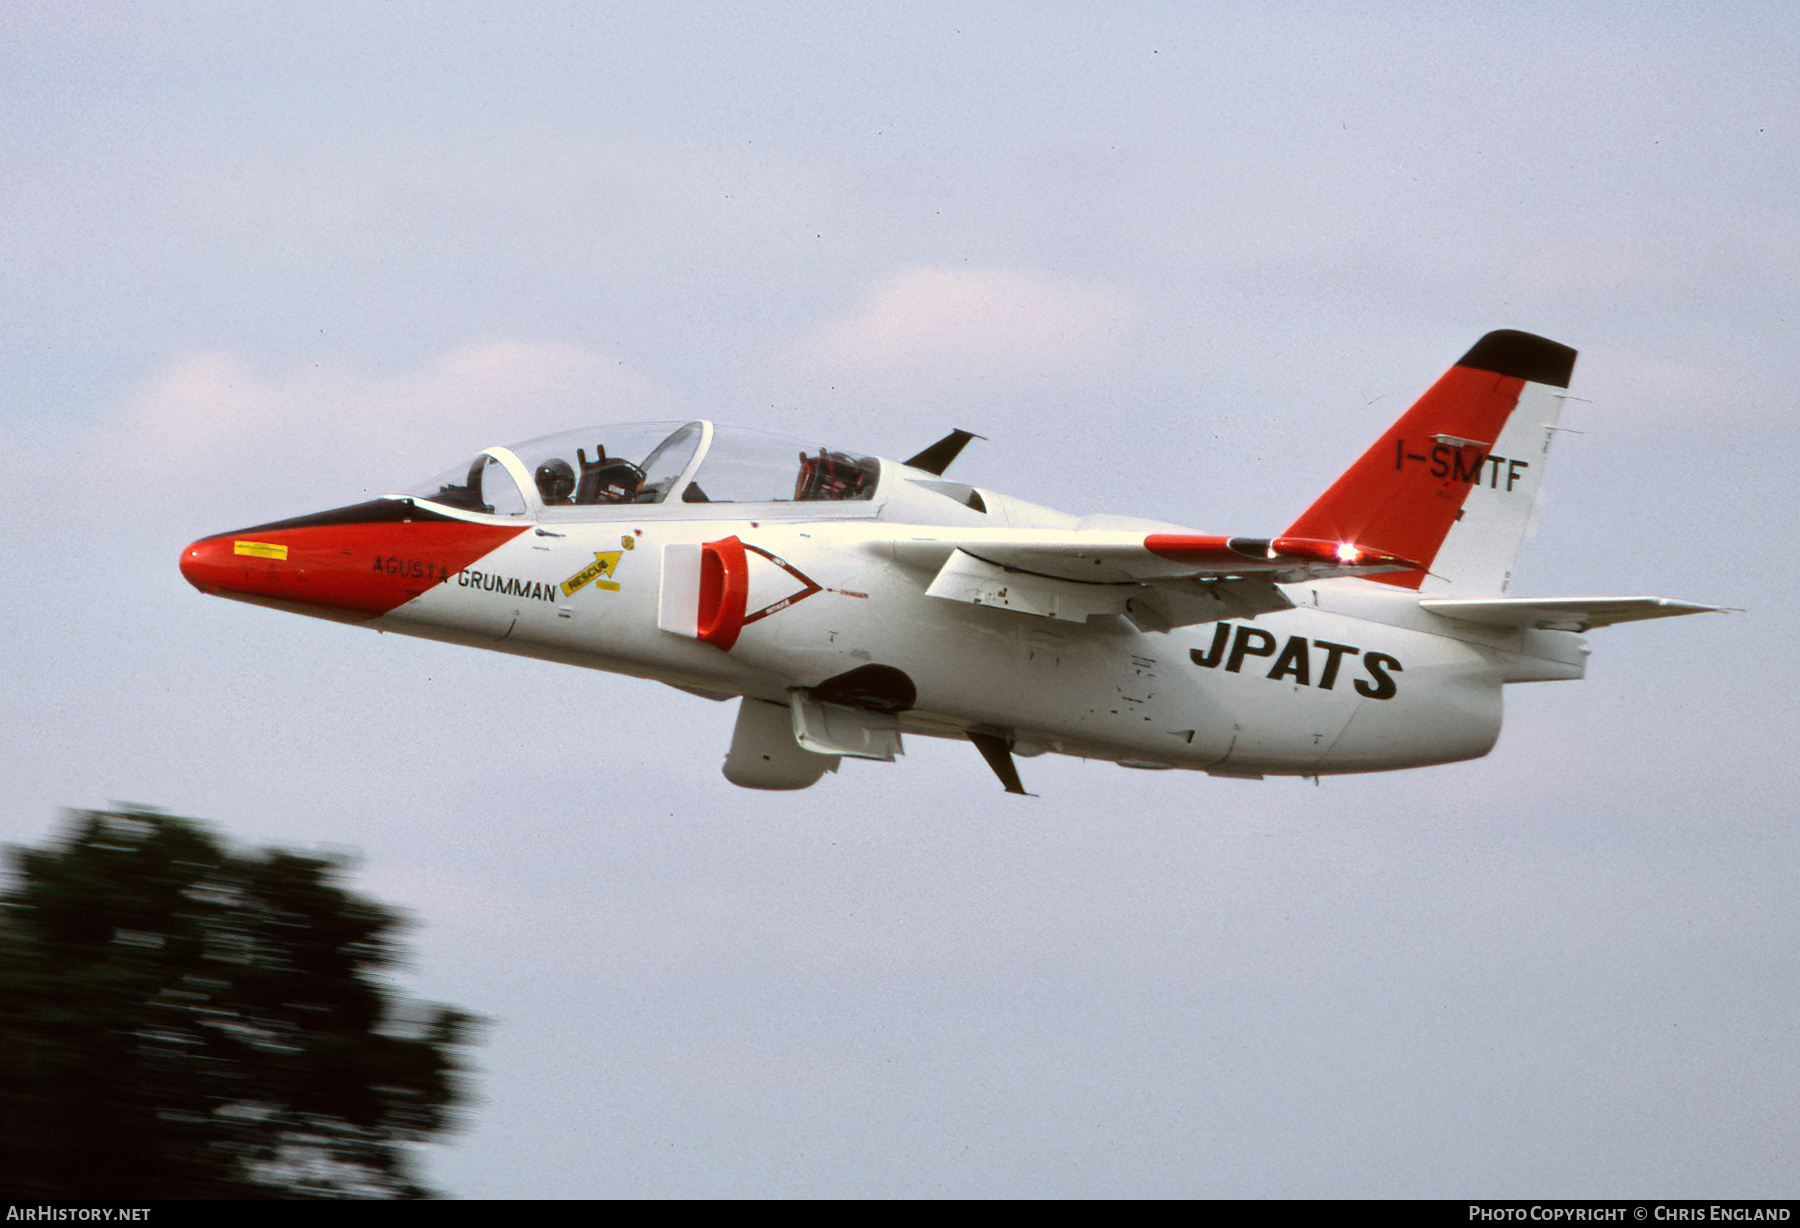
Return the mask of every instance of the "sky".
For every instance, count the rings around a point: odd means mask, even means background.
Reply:
[[[1248,5],[112,4],[0,5],[0,627],[0,842],[44,843],[69,809],[142,802],[211,821],[239,843],[353,852],[359,887],[414,917],[406,991],[488,1017],[468,1127],[421,1157],[428,1181],[459,1197],[1780,1197],[1800,1170],[1800,999],[1796,581],[1766,545],[1790,537],[1800,301],[1800,17],[1783,4]],[[199,596],[175,568],[190,539],[406,488],[487,446],[597,423],[704,417],[903,458],[957,426],[981,434],[949,476],[1073,512],[1122,512],[1234,535],[1278,531],[1482,333],[1506,326],[1582,351],[1516,594],[1659,594],[1743,611],[1598,630],[1586,681],[1509,687],[1506,731],[1485,760],[1395,775],[1251,782],[1045,757],[1021,763],[1031,800],[1004,795],[970,746],[913,738],[896,764],[855,763],[800,794],[737,791],[719,773],[735,710],[650,683],[387,635]]]

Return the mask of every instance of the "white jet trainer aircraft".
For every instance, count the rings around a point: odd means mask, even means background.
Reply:
[[[369,627],[658,680],[709,699],[741,698],[724,776],[751,789],[804,789],[847,756],[892,761],[906,733],[969,740],[1011,793],[1024,793],[1013,756],[1054,752],[1145,768],[1189,768],[1231,778],[1393,770],[1482,757],[1497,741],[1505,683],[1582,678],[1588,628],[1718,608],[1646,597],[1525,598],[1505,596],[1534,507],[1576,351],[1533,335],[1502,330],[1485,336],[1279,537],[1222,537],[1122,515],[1071,515],[943,478],[971,434],[958,430],[902,464],[703,421],[586,429],[486,451],[426,484],[372,502],[204,538],[183,552],[181,571],[202,592]]]

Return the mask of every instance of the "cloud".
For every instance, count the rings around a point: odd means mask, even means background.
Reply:
[[[129,398],[119,419],[91,442],[89,459],[144,498],[158,502],[175,489],[189,502],[198,487],[267,507],[267,497],[296,512],[346,503],[413,484],[489,446],[599,422],[656,420],[683,416],[670,393],[616,360],[564,341],[489,340],[448,353],[415,370],[386,376],[327,363],[270,374],[242,355],[226,352],[196,353],[172,363]]]
[[[803,361],[860,372],[909,375],[945,372],[962,376],[1019,379],[1086,374],[1108,366],[1120,353],[1140,314],[1134,298],[1121,290],[1025,270],[928,268],[905,270],[881,281],[847,314],[814,330],[797,348]]]

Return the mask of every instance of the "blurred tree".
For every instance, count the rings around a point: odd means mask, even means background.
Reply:
[[[380,973],[399,962],[396,913],[344,889],[341,860],[273,850],[238,856],[196,822],[143,809],[75,814],[57,846],[10,851],[18,879],[0,900],[0,1188],[12,1198],[427,1197],[413,1179],[410,1145],[451,1129],[465,1094],[458,1061],[475,1021],[452,1008],[395,1002]]]

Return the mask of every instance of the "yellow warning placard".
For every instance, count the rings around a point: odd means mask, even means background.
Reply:
[[[288,558],[288,546],[281,544],[236,540],[233,545],[233,555],[244,555],[284,561]]]

